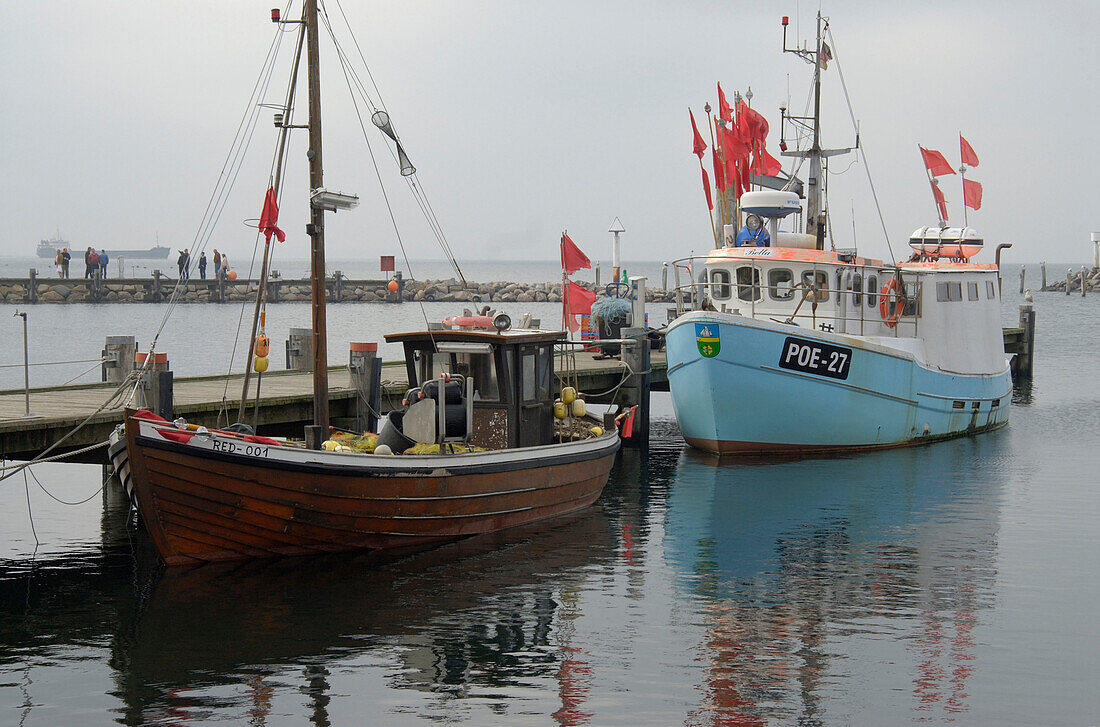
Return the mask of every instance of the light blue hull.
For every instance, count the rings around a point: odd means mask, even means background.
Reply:
[[[1002,426],[1008,422],[1011,381],[1009,369],[986,375],[954,375],[923,367],[904,351],[883,349],[857,337],[828,334],[800,327],[765,323],[734,315],[698,312],[683,316],[671,325],[667,335],[668,378],[677,417],[686,442],[702,450],[720,454],[749,453],[797,453],[870,449],[908,445],[985,431]],[[797,370],[798,357],[787,354],[794,338],[820,353],[839,350],[845,368],[826,369],[827,356],[814,357],[817,370]]]

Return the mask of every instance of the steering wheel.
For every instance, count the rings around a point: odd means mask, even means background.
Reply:
[[[608,297],[621,298],[628,298],[630,291],[630,286],[628,283],[616,282],[606,284],[605,292]],[[620,288],[624,291],[621,295],[618,291]]]

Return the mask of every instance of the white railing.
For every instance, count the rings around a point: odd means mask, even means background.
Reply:
[[[758,318],[758,305],[764,301],[765,290],[774,302],[794,301],[793,310],[782,310],[775,306],[761,306],[760,314],[780,323],[808,322],[816,330],[819,324],[842,326],[844,332],[865,335],[872,333],[906,337],[918,335],[923,287],[918,275],[895,268],[863,265],[823,266],[814,263],[804,274],[809,274],[810,280],[803,280],[788,286],[767,285],[763,275],[773,267],[763,268],[755,260],[736,261],[730,282],[714,283],[707,274],[701,281],[692,277],[692,271],[700,269],[707,256],[692,256],[671,261],[674,277],[673,300],[677,317],[689,311],[700,310],[739,311],[747,306],[749,317]],[[882,299],[884,290],[890,296],[885,310],[893,311],[899,302],[902,310],[894,326],[888,326],[882,313]],[[737,283],[736,268],[752,267],[752,283]],[[814,299],[836,301],[823,314]],[[869,275],[876,279],[876,290],[865,289]],[[842,273],[841,287],[831,286],[839,269]],[[788,298],[776,300],[780,289],[788,294]],[[747,287],[751,298],[744,299],[739,296]],[[874,304],[868,307],[865,296],[874,296]],[[858,273],[861,289],[855,290],[855,277]],[[826,285],[817,285],[822,273],[826,279]],[[894,290],[889,289],[890,281],[896,281]]]

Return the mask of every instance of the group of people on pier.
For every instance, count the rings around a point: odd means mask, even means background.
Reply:
[[[228,256],[221,253],[215,247],[213,251],[214,279],[226,277],[229,271],[228,262]],[[189,249],[180,250],[177,262],[179,279],[183,280],[190,277],[190,256]],[[197,265],[201,280],[205,280],[208,263],[205,251],[200,254]]]
[[[109,257],[104,248],[97,252],[93,247],[89,246],[84,253],[85,268],[84,279],[106,279]],[[56,250],[54,261],[59,278],[66,279],[70,278],[69,267],[71,255],[67,247]]]

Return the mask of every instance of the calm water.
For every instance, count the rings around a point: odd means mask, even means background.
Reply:
[[[88,465],[38,465],[26,485],[20,476],[0,483],[0,724],[320,725],[437,723],[481,725],[876,725],[918,722],[996,725],[1096,725],[1100,720],[1099,536],[1100,404],[1096,343],[1100,335],[1100,298],[1035,294],[1041,340],[1034,382],[1016,389],[1010,427],[988,435],[906,450],[844,458],[762,463],[720,462],[682,448],[666,395],[659,395],[651,453],[623,452],[599,505],[570,519],[388,560],[358,556],[287,560],[168,571],[158,566],[146,537],[127,512],[112,481],[101,495],[102,468]],[[30,310],[48,331],[41,358],[101,345],[103,335],[125,331],[146,340],[154,306],[39,306]],[[196,337],[230,324],[224,306],[191,306],[173,320]],[[375,336],[381,306],[336,306],[336,327]],[[176,370],[228,354],[218,344],[189,345],[185,335],[170,350]],[[1016,276],[1005,279],[1005,322],[1017,319]],[[292,317],[291,306],[279,306],[279,319]]]

